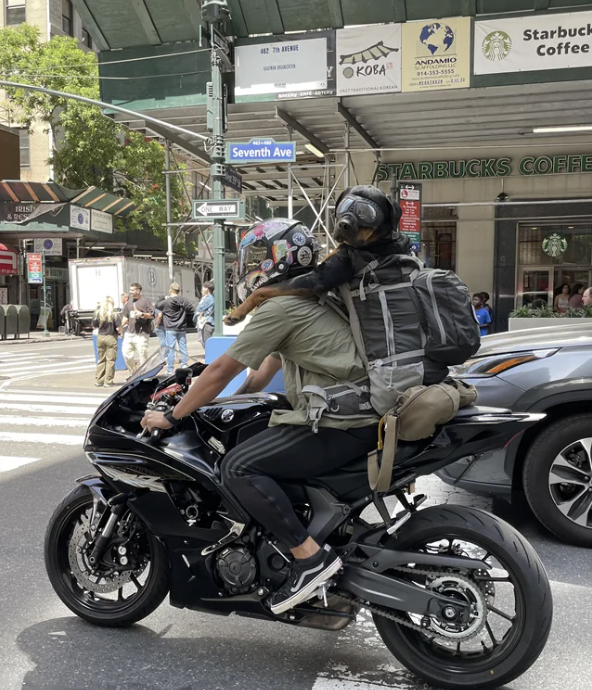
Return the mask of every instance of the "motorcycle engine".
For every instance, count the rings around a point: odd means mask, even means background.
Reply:
[[[257,568],[256,561],[252,553],[245,547],[240,546],[225,549],[218,554],[216,561],[216,566],[218,574],[224,584],[225,588],[232,594],[243,594],[250,591],[257,576]]]

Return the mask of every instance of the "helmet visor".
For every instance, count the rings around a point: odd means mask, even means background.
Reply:
[[[243,276],[260,267],[261,263],[267,259],[268,249],[266,244],[262,242],[260,246],[255,246],[259,243],[252,244],[245,247],[240,251],[239,264],[239,275]]]

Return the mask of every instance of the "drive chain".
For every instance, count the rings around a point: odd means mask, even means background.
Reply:
[[[445,639],[451,639],[443,635],[429,631],[424,626],[413,623],[409,620],[396,615],[390,609],[370,604],[367,600],[339,592],[335,592],[333,595],[349,602],[357,604],[372,613],[388,619],[400,625],[421,633],[431,641],[435,638],[439,637]],[[424,570],[402,566],[398,566],[391,569],[401,572],[417,575],[423,575],[434,578],[451,576],[449,571]],[[361,563],[368,559],[354,557],[347,560],[348,563]],[[456,574],[455,577],[466,580],[470,583],[469,579]],[[478,630],[477,632],[463,639],[470,639],[478,634]]]

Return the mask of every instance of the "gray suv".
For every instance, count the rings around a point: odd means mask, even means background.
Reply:
[[[562,539],[573,544],[592,547],[592,323],[583,320],[581,324],[565,326],[556,321],[553,326],[486,336],[477,355],[462,366],[454,368],[453,375],[474,384],[479,392],[478,405],[506,408],[516,411],[547,413],[545,419],[516,437],[502,450],[464,459],[439,471],[438,475],[443,481],[474,493],[500,496],[512,500],[527,499],[535,515],[549,530]]]

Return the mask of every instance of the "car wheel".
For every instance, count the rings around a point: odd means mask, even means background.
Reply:
[[[571,544],[592,547],[592,414],[582,413],[552,423],[536,439],[528,451],[523,469],[523,484],[529,505],[541,523],[559,538]]]

